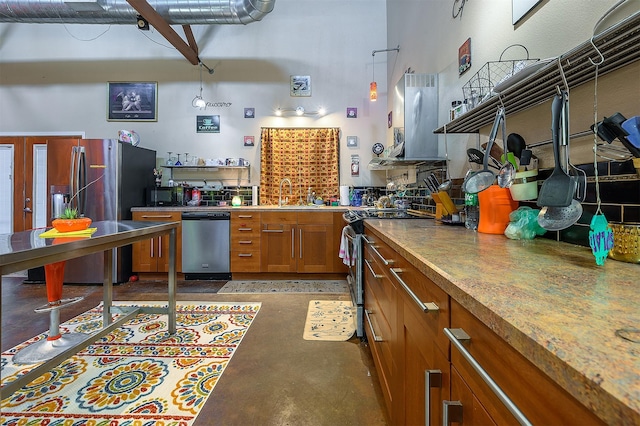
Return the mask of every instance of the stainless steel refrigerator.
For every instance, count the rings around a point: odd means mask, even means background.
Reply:
[[[109,220],[128,220],[132,219],[131,208],[145,205],[145,189],[155,184],[153,170],[156,166],[156,151],[109,139],[58,139],[47,142],[47,184],[51,194],[48,201],[47,216],[52,220],[56,209],[52,208],[55,193],[63,193],[64,201],[77,208],[80,215],[90,218],[94,221]],[[103,283],[103,272],[104,264],[103,253],[66,261],[64,283],[91,284]],[[131,274],[131,246],[114,249],[114,283],[127,282]],[[29,270],[28,280],[38,281],[40,277],[44,278],[42,271]]]

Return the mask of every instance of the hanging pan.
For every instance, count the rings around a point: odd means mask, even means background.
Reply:
[[[462,189],[464,193],[478,193],[490,187],[495,182],[495,173],[488,168],[488,158],[494,143],[500,123],[504,120],[504,108],[500,107],[497,111],[489,138],[489,140],[483,162],[483,167],[480,171],[472,172],[467,176],[463,182]]]

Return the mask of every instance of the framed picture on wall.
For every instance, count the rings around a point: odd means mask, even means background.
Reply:
[[[306,76],[292,75],[290,78],[290,96],[301,97],[307,97],[311,96],[311,85],[310,76]]]
[[[459,57],[458,64],[459,62],[459,75],[461,75],[468,70],[471,66],[471,47],[470,49],[471,39],[469,38],[460,46],[458,55]]]
[[[244,146],[254,146],[254,142],[255,140],[254,136],[244,136]]]
[[[355,107],[349,107],[347,108],[346,117],[349,118],[357,118],[357,108]]]
[[[244,118],[255,118],[255,108],[244,108]]]
[[[346,138],[348,148],[349,147],[357,147],[357,136],[348,136]]]
[[[157,82],[108,82],[107,121],[157,121]]]

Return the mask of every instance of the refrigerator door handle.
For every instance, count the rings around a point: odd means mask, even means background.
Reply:
[[[84,217],[86,213],[87,196],[86,191],[82,191],[87,187],[87,170],[85,152],[85,147],[79,147],[79,166],[78,193],[78,213],[80,217]]]
[[[70,198],[68,204],[68,208],[73,208],[74,202],[71,198],[76,198],[73,196],[77,193],[76,176],[76,169],[77,147],[73,146],[71,151],[70,166],[69,190]]]

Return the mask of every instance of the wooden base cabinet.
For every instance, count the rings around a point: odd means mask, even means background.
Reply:
[[[230,220],[231,260],[230,265],[232,273],[237,272],[260,272],[261,252],[260,212],[250,211],[232,211]]]
[[[398,369],[396,361],[398,360],[398,343],[397,290],[387,275],[385,263],[390,261],[383,257],[379,250],[384,250],[371,239],[365,239],[363,254],[364,266],[364,300],[365,322],[364,326],[381,387],[388,413],[392,423],[396,423],[400,395],[398,391]]]
[[[338,241],[334,232],[333,212],[302,212],[270,211],[261,213],[261,272],[287,273],[291,272],[302,273],[317,273],[340,272],[335,270],[335,259],[338,253]]]
[[[604,423],[589,410],[459,304],[451,299],[451,328],[446,331],[452,336],[451,359],[452,371],[458,375],[462,383],[454,386],[455,380],[452,379],[452,400],[462,402],[463,424],[477,424],[475,418],[486,419],[480,412],[479,403],[495,424],[516,424],[523,419],[533,424],[556,425],[600,425]],[[472,359],[512,403],[513,409],[508,409],[498,396],[495,389],[485,381],[469,359]],[[470,392],[464,391],[466,385]]]
[[[153,273],[157,272],[164,273],[169,273],[169,236],[164,235],[142,242],[132,244],[132,268],[134,272],[145,273]],[[132,219],[138,221],[169,222],[181,222],[181,212],[160,212],[151,210],[149,211],[136,211],[132,212]],[[181,241],[182,237],[181,230],[181,225],[176,230],[176,272],[181,272],[182,248]]]
[[[602,425],[602,421],[544,373],[394,250],[365,225],[364,250],[365,329],[388,412],[392,424],[415,425],[447,425],[452,423],[468,425],[519,424],[564,425]]]

